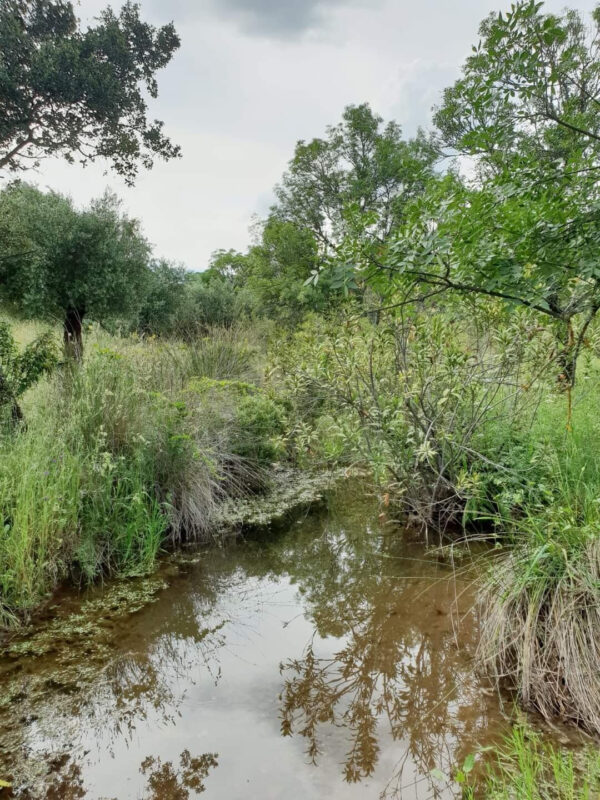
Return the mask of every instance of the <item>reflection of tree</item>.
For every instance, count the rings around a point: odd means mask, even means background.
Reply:
[[[403,544],[401,537],[385,535],[362,525],[363,536],[345,535],[344,530],[330,528],[326,535],[312,540],[311,546],[320,550],[317,559],[297,556],[296,567],[290,567],[317,627],[314,636],[301,657],[281,665],[286,680],[281,697],[282,731],[286,736],[295,732],[306,738],[308,755],[316,761],[320,752],[319,737],[323,724],[346,728],[350,742],[343,769],[346,780],[353,782],[373,773],[379,757],[383,724],[392,738],[405,741],[406,751],[422,777],[462,756],[488,726],[487,701],[473,675],[469,655],[475,643],[474,617],[470,608],[473,599],[467,579],[456,576],[431,559],[425,559],[421,546]],[[333,635],[343,640],[333,656],[320,655],[320,639]],[[452,626],[458,615],[461,619],[460,634]],[[315,559],[327,568],[314,571]],[[402,768],[396,778],[401,785]]]
[[[218,766],[218,754],[206,753],[194,758],[186,748],[180,755],[178,768],[171,761],[163,762],[159,757],[149,756],[140,765],[140,773],[147,777],[147,787],[143,796],[145,800],[187,800],[204,792],[205,788],[204,782],[208,776],[210,770]],[[67,755],[49,763],[51,774],[45,791],[44,800],[82,800],[87,794],[81,774],[81,768],[77,763],[71,762]],[[18,795],[26,800],[30,795],[27,791]]]
[[[218,681],[218,653],[224,642],[223,628],[226,621],[211,615],[215,598],[212,588],[199,596],[182,583],[168,604],[152,603],[132,617],[123,617],[121,605],[113,601],[121,589],[118,584],[110,588],[102,602],[85,603],[63,623],[24,640],[24,655],[19,658],[24,668],[14,668],[15,658],[5,660],[11,669],[0,676],[1,700],[13,712],[0,714],[0,751],[1,775],[11,777],[27,796],[27,790],[37,797],[47,790],[49,800],[79,798],[74,772],[78,765],[66,763],[64,754],[76,748],[81,739],[93,735],[99,748],[104,744],[111,753],[114,741],[130,738],[139,721],[154,715],[164,724],[175,724],[184,693],[175,679],[186,675],[201,662]],[[33,769],[29,721],[35,721],[37,767]],[[43,765],[60,763],[49,775]]]
[[[160,758],[149,756],[142,763],[140,771],[143,775],[148,776],[146,800],[188,800],[193,793],[197,795],[205,791],[204,781],[207,777],[211,769],[218,766],[217,755],[209,753],[193,758],[188,750],[184,750],[180,757],[180,765],[177,770],[170,761],[163,763]]]
[[[75,763],[70,763],[68,768],[64,769],[52,778],[46,792],[45,800],[80,800],[86,796],[86,793],[81,776],[81,768]]]
[[[471,597],[467,583],[425,555],[421,544],[412,544],[395,528],[380,528],[372,506],[347,502],[352,488],[327,517],[312,516],[283,536],[265,533],[242,544],[204,552],[199,564],[173,581],[168,593],[124,621],[94,606],[91,624],[79,615],[62,640],[52,639],[51,648],[35,659],[30,650],[0,666],[13,670],[0,678],[6,700],[0,720],[1,775],[17,777],[20,785],[33,785],[24,767],[33,751],[51,750],[45,761],[92,738],[100,751],[128,738],[141,718],[174,725],[187,680],[202,665],[207,680],[220,680],[220,651],[227,639],[227,624],[247,621],[263,603],[262,581],[296,585],[302,609],[316,631],[301,657],[284,664],[285,683],[282,695],[282,732],[305,735],[310,754],[316,761],[324,725],[344,726],[349,742],[344,775],[351,782],[374,772],[385,736],[394,740],[423,777],[435,766],[447,771],[449,762],[464,758],[487,723],[488,701],[474,680],[468,656],[476,634],[470,613]],[[144,772],[162,787],[181,779],[187,765],[146,759]],[[458,638],[453,628],[454,610],[463,619]],[[31,730],[22,720],[38,718]],[[336,639],[334,654],[329,641]]]

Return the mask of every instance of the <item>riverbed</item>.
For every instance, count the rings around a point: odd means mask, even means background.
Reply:
[[[351,487],[332,493],[325,505],[279,526],[256,531],[226,545],[167,559],[156,577],[116,581],[81,595],[65,591],[34,627],[6,642],[0,665],[2,720],[0,728],[0,778],[13,783],[12,796],[24,798],[185,800],[199,796],[221,800],[287,798],[357,799],[455,797],[455,790],[441,778],[470,753],[499,740],[510,724],[497,696],[477,673],[473,661],[477,638],[473,578],[475,553],[453,561],[391,522],[375,501]]]

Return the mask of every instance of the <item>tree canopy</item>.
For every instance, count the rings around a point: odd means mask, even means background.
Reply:
[[[383,256],[383,248],[391,233],[402,222],[406,205],[413,198],[420,195],[431,176],[438,153],[434,141],[420,131],[414,139],[404,140],[400,126],[393,121],[386,123],[366,104],[346,107],[339,124],[328,128],[325,138],[316,138],[309,142],[299,141],[288,169],[276,191],[277,201],[272,214],[295,225],[297,229],[309,231],[317,244],[321,262],[333,265],[335,274],[333,280],[336,286],[354,286],[356,267],[380,263]]]
[[[600,244],[600,208],[597,178],[600,135],[600,62],[598,58],[600,12],[594,14],[594,28],[590,35],[580,15],[570,10],[559,16],[542,13],[542,4],[529,1],[515,4],[507,14],[491,15],[481,26],[481,40],[464,66],[462,77],[447,91],[435,117],[444,144],[473,164],[472,178],[451,174],[432,182],[426,195],[413,204],[391,250],[387,273],[416,288],[416,297],[449,290],[498,297],[545,315],[556,328],[559,344],[556,354],[566,386],[573,384],[577,359],[589,326],[600,307],[600,271],[597,255]]]
[[[117,15],[110,7],[101,12],[95,24],[83,31],[76,17],[72,2],[65,0],[3,0],[0,4],[0,171],[26,170],[44,157],[55,155],[85,164],[102,157],[130,184],[135,179],[139,166],[151,167],[156,156],[167,159],[178,156],[180,151],[164,133],[162,121],[149,119],[146,97],[157,98],[156,72],[168,64],[179,45],[179,39],[172,24],[156,28],[140,20],[140,6],[128,0]]]
[[[56,193],[44,193],[28,184],[14,184],[0,193],[0,252],[7,254],[0,262],[0,294],[24,313],[33,317],[64,320],[66,341],[81,349],[81,323],[87,315],[99,321],[132,312],[141,301],[145,291],[150,253],[150,247],[140,231],[139,224],[122,213],[118,199],[109,192],[82,211],[76,210],[69,199]]]

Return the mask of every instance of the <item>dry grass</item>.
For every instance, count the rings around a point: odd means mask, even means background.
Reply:
[[[600,734],[600,539],[587,538],[574,547],[549,540],[542,547],[520,547],[495,564],[482,598],[483,620],[479,650],[482,662],[499,684],[517,690],[524,706],[538,711],[546,718],[558,717],[576,724],[592,733]]]

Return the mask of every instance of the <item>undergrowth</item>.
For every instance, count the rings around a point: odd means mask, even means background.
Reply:
[[[212,535],[217,509],[226,498],[243,497],[264,487],[272,461],[286,455],[282,441],[284,408],[260,383],[260,365],[255,347],[240,333],[213,331],[210,336],[183,344],[113,338],[98,332],[87,348],[83,365],[65,363],[24,397],[25,425],[15,426],[7,419],[0,435],[0,613],[4,623],[14,622],[35,608],[65,577],[88,582],[103,574],[136,575],[151,570],[161,549],[177,542],[202,540]]]
[[[463,800],[474,800],[479,797],[488,800],[594,800],[600,796],[600,750],[591,746],[577,750],[570,750],[545,742],[540,735],[523,726],[515,726],[502,745],[487,760],[488,766],[487,777],[477,782],[477,789],[469,788],[463,792]]]
[[[496,677],[499,684],[515,689],[526,707],[540,711],[547,718],[559,716],[600,734],[600,555],[600,471],[596,455],[600,441],[600,420],[595,393],[586,391],[585,385],[578,398],[570,430],[566,430],[564,398],[556,398],[541,406],[526,447],[521,447],[521,474],[530,475],[524,489],[528,501],[513,520],[504,520],[505,547],[500,551],[486,577],[482,597],[482,631],[479,651],[483,665]]]

